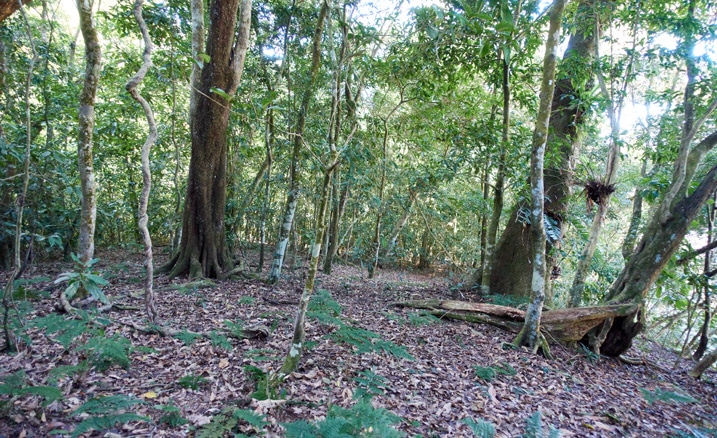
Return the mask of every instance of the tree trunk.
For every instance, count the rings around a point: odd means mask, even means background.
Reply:
[[[94,237],[96,222],[96,192],[93,165],[93,133],[95,121],[95,101],[101,68],[101,53],[98,36],[94,23],[92,5],[88,0],[77,0],[77,7],[80,18],[80,26],[85,45],[85,74],[83,87],[80,97],[78,151],[78,162],[82,196],[78,251],[80,259],[83,263],[89,262],[94,256]]]
[[[337,254],[340,243],[340,224],[344,216],[345,207],[348,197],[349,185],[348,181],[343,184],[338,183],[336,186],[341,187],[340,195],[337,203],[332,211],[331,220],[329,231],[329,247],[326,258],[324,262],[324,274],[329,275],[331,274],[332,264]],[[338,180],[338,174],[334,179]]]
[[[700,378],[702,374],[714,364],[717,360],[717,348],[702,358],[688,374],[691,377],[696,378]]]
[[[516,345],[527,345],[534,353],[544,343],[540,341],[540,323],[545,295],[545,289],[547,268],[546,251],[546,237],[544,225],[544,159],[548,137],[552,103],[555,86],[555,72],[557,61],[557,48],[560,43],[561,23],[563,11],[567,0],[555,0],[550,11],[550,25],[546,44],[538,114],[535,126],[532,145],[530,180],[531,184],[531,219],[532,271],[531,294],[523,328],[514,341]]]
[[[187,274],[192,278],[201,277],[218,278],[231,269],[233,262],[227,251],[224,221],[227,181],[226,169],[227,153],[227,131],[231,101],[236,92],[240,82],[248,45],[251,10],[251,0],[242,0],[239,26],[237,31],[237,12],[240,5],[240,0],[213,0],[210,6],[211,21],[206,52],[211,60],[202,69],[199,90],[194,90],[196,107],[191,119],[192,150],[189,167],[187,191],[185,199],[181,240],[179,250],[161,270],[168,271],[170,277]]]
[[[706,351],[708,345],[711,320],[711,286],[710,284],[711,278],[710,274],[711,270],[711,251],[707,250],[704,257],[703,272],[705,276],[705,283],[702,288],[704,296],[702,304],[704,315],[703,323],[699,335],[699,344],[692,356],[694,360],[700,360]],[[717,194],[712,194],[712,204],[707,207],[707,222],[708,226],[707,235],[707,245],[711,244],[713,239],[713,234],[715,219],[715,214],[717,210],[715,203],[717,200]]]
[[[557,81],[554,92],[550,122],[547,156],[551,157],[544,172],[545,194],[545,215],[551,218],[558,226],[562,226],[573,177],[573,167],[578,145],[578,131],[583,122],[585,108],[574,104],[582,100],[580,93],[590,92],[590,84],[581,86],[573,81],[571,75],[567,75]],[[532,276],[530,239],[528,237],[528,227],[524,220],[526,205],[518,205],[513,211],[494,251],[490,283],[490,292],[523,297],[530,295]],[[575,20],[577,24],[570,38],[563,60],[563,64],[574,66],[582,66],[587,70],[592,62],[594,54],[594,7],[589,0],[581,0]]]
[[[328,1],[322,1],[322,6],[318,18],[312,42],[312,61],[310,71],[310,80],[304,92],[299,110],[298,117],[293,134],[293,147],[290,170],[290,186],[288,191],[285,210],[275,249],[270,273],[267,281],[271,284],[275,284],[279,281],[297,206],[299,193],[299,174],[301,162],[301,153],[304,140],[303,137],[309,104],[314,94],[321,60],[321,43],[325,19],[329,11]]]
[[[629,260],[631,255],[634,250],[636,241],[638,236],[638,232],[642,217],[642,206],[643,200],[640,189],[636,187],[632,205],[632,212],[628,229],[622,245],[622,256],[625,261]],[[646,173],[647,160],[643,159],[641,171],[641,177],[645,177]]]
[[[148,227],[148,217],[147,210],[151,188],[151,176],[149,156],[150,151],[158,136],[157,127],[152,109],[144,97],[140,95],[136,88],[139,83],[143,80],[147,72],[152,65],[152,53],[154,48],[149,33],[148,28],[142,16],[142,9],[144,0],[135,0],[133,13],[141,31],[145,47],[143,55],[143,63],[138,72],[126,83],[126,88],[131,95],[143,108],[149,128],[149,133],[141,151],[141,161],[143,185],[139,205],[139,228],[145,252],[145,268],[146,268],[144,285],[145,291],[145,309],[150,323],[156,324],[158,314],[154,304],[153,279],[153,252],[151,236]]]
[[[29,4],[32,0],[22,0],[22,3],[18,0],[0,0],[0,22],[15,12],[24,4]]]

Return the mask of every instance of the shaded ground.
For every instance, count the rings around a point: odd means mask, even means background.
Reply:
[[[73,416],[72,411],[92,397],[122,394],[146,400],[132,411],[151,417],[156,424],[132,422],[111,430],[118,436],[182,437],[195,435],[194,429],[233,403],[265,415],[269,424],[262,432],[270,436],[283,436],[282,423],[302,419],[310,421],[325,419],[328,405],[351,406],[360,385],[354,380],[367,370],[387,379],[383,393],[373,397],[373,406],[386,408],[402,418],[398,428],[411,436],[473,436],[464,419],[484,419],[494,424],[499,436],[521,436],[528,417],[540,410],[544,424],[561,430],[562,436],[599,437],[624,436],[708,436],[717,430],[717,391],[714,372],[708,372],[700,382],[689,378],[685,373],[693,364],[689,361],[676,361],[676,355],[645,339],[628,355],[645,359],[646,365],[628,365],[613,359],[598,359],[553,345],[554,361],[504,346],[513,336],[493,327],[453,321],[432,321],[414,310],[391,307],[390,303],[405,299],[443,298],[474,299],[478,297],[454,295],[445,279],[415,273],[380,271],[377,280],[367,280],[358,268],[337,265],[333,277],[319,276],[318,288],[327,290],[342,307],[341,317],[347,323],[379,334],[383,339],[404,347],[415,360],[402,359],[384,352],[355,353],[355,348],[330,337],[337,327],[309,320],[306,337],[316,344],[305,354],[299,371],[285,382],[285,401],[270,403],[250,399],[256,386],[244,368],[252,365],[266,372],[279,368],[288,348],[294,315],[300,294],[303,270],[274,288],[258,281],[224,281],[211,288],[182,288],[157,292],[156,304],[163,323],[174,328],[199,331],[226,328],[225,320],[250,324],[261,323],[273,329],[267,340],[231,340],[231,347],[201,337],[189,346],[175,338],[139,332],[126,325],[111,323],[106,329],[106,337],[117,333],[133,342],[129,369],[113,366],[103,373],[90,370],[84,377],[64,377],[57,382],[65,397],[43,409],[38,398],[29,394],[15,399],[0,415],[0,437],[41,437],[56,429],[71,430],[83,417]],[[33,385],[45,385],[49,370],[61,365],[74,365],[83,353],[75,344],[66,351],[36,328],[30,328],[31,343],[14,356],[0,355],[0,380],[23,369]],[[133,255],[105,253],[98,268],[112,284],[104,290],[110,298],[124,304],[141,307],[141,258]],[[53,312],[59,288],[49,280],[32,285],[34,289],[51,291],[52,297],[32,300],[34,309],[28,319]],[[189,424],[173,427],[157,422],[164,414],[157,405],[176,405]],[[112,310],[107,316],[115,321],[143,323],[143,310]],[[44,276],[54,280],[68,265],[39,265],[25,277]],[[691,396],[695,402],[646,401],[659,391]],[[167,287],[168,280],[159,278],[156,287]],[[491,378],[491,371],[504,370]]]

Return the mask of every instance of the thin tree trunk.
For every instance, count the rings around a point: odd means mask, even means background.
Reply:
[[[272,148],[274,140],[274,126],[273,109],[268,109],[266,119],[265,144],[267,155],[266,161],[267,167],[265,175],[264,200],[261,213],[260,238],[260,248],[259,259],[257,268],[257,272],[262,273],[265,256],[266,234],[266,219],[268,211],[270,192],[271,168],[273,163]]]
[[[380,250],[381,224],[384,212],[384,208],[383,201],[387,175],[388,145],[388,121],[403,104],[407,102],[404,97],[402,88],[399,101],[383,120],[382,154],[381,173],[381,177],[379,185],[378,203],[376,219],[370,252],[370,259],[368,265],[368,279],[374,278],[376,268],[378,267]]]
[[[5,336],[5,352],[17,351],[17,347],[10,329],[10,313],[12,306],[14,283],[20,276],[23,269],[21,258],[21,244],[23,215],[25,202],[29,185],[32,138],[31,99],[31,94],[34,66],[38,59],[38,55],[33,38],[30,26],[23,6],[19,5],[26,28],[32,54],[28,66],[25,85],[25,123],[26,135],[25,154],[23,168],[23,179],[22,190],[16,201],[16,220],[14,233],[13,256],[13,269],[4,288],[2,301],[3,309],[3,329]]]
[[[339,183],[335,184],[340,187],[341,187],[340,196],[332,214],[331,225],[329,230],[330,235],[329,243],[330,245],[324,265],[324,272],[327,276],[331,274],[331,268],[341,242],[339,230],[340,231],[339,225],[344,216],[345,206],[348,198],[349,184],[347,181],[343,186]],[[338,179],[338,176],[334,179]]]
[[[312,59],[309,83],[304,92],[295,128],[293,132],[293,149],[290,168],[290,186],[287,194],[286,205],[269,275],[267,282],[275,285],[280,279],[283,262],[291,231],[298,202],[299,190],[299,180],[304,131],[309,104],[314,94],[314,90],[318,75],[321,58],[321,45],[324,23],[329,10],[328,0],[323,0],[313,38],[312,51]]]
[[[156,324],[158,316],[154,303],[153,280],[153,252],[151,236],[148,227],[148,217],[147,210],[151,188],[151,174],[149,156],[150,151],[158,136],[157,127],[153,112],[149,104],[137,90],[137,86],[144,78],[147,72],[152,65],[152,54],[154,47],[150,37],[148,29],[142,15],[142,11],[144,0],[135,0],[133,13],[141,31],[145,47],[142,58],[143,62],[138,72],[128,82],[125,87],[131,95],[143,108],[147,121],[149,129],[148,137],[142,147],[141,156],[143,186],[139,203],[139,227],[144,247],[145,260],[144,264],[146,269],[144,282],[145,296],[145,309],[150,324]]]
[[[80,27],[85,45],[85,73],[83,87],[80,97],[78,150],[78,160],[82,199],[78,250],[80,260],[84,263],[89,262],[94,256],[94,237],[96,222],[96,210],[97,206],[94,169],[93,168],[93,133],[95,121],[95,101],[101,68],[101,53],[97,31],[95,27],[92,8],[92,3],[87,0],[77,0],[77,7],[80,19]]]
[[[706,251],[704,258],[703,273],[705,276],[705,283],[702,288],[704,296],[702,303],[704,314],[703,323],[699,335],[699,344],[692,356],[694,360],[700,360],[706,351],[709,339],[709,330],[711,322],[711,293],[710,278],[709,274],[711,270],[711,251]],[[713,194],[712,198],[713,200],[712,205],[707,207],[707,221],[708,225],[707,236],[707,242],[708,246],[712,242],[715,218],[717,194]]]
[[[531,298],[526,313],[524,327],[513,342],[517,345],[527,345],[534,353],[541,345],[547,355],[547,344],[540,333],[540,322],[545,295],[546,273],[547,266],[546,255],[546,235],[543,221],[544,209],[544,179],[543,175],[544,161],[555,82],[555,72],[557,60],[557,49],[560,43],[561,23],[563,11],[567,0],[555,0],[550,10],[550,23],[546,45],[538,115],[536,121],[532,145],[530,181],[531,179],[531,241],[533,252],[532,263],[533,261],[531,292]]]
[[[629,227],[623,242],[622,249],[622,256],[625,261],[629,260],[635,248],[635,243],[637,239],[638,232],[642,217],[642,208],[643,198],[640,190],[637,188],[634,195],[632,206],[632,212]],[[647,160],[643,159],[641,171],[641,175],[643,178],[646,174]]]
[[[409,189],[409,195],[408,204],[404,206],[404,212],[394,227],[390,236],[387,249],[385,253],[385,257],[389,257],[393,254],[399,238],[400,234],[407,223],[411,213],[413,205],[416,199],[417,194],[415,189]]]

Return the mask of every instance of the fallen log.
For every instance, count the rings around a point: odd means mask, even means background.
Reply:
[[[412,300],[392,303],[396,306],[423,309],[428,311],[435,316],[473,322],[490,324],[511,332],[518,333],[522,327],[526,312],[515,308],[484,303],[475,303],[451,300],[426,299],[428,300]],[[556,339],[562,342],[568,343],[580,341],[589,331],[603,323],[606,319],[629,315],[637,311],[637,303],[620,304],[550,310],[542,313],[541,322],[541,327],[546,330]]]

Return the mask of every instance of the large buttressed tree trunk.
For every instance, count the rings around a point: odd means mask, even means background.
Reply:
[[[579,130],[584,114],[584,108],[574,102],[580,100],[579,93],[589,87],[575,83],[575,75],[568,72],[578,69],[584,71],[592,63],[594,56],[594,21],[593,0],[583,0],[579,4],[575,22],[581,24],[574,27],[561,64],[562,73],[556,83],[553,97],[544,173],[545,195],[545,214],[558,226],[562,225],[572,182],[574,160],[577,152]],[[530,296],[532,276],[530,227],[520,217],[523,206],[519,205],[513,212],[496,246],[491,263],[490,292],[525,297]],[[584,73],[583,79],[587,82],[591,79]]]
[[[248,46],[251,10],[251,0],[213,0],[209,9],[210,25],[206,51],[211,60],[202,69],[199,90],[193,90],[195,107],[190,117],[192,149],[184,208],[182,234],[179,250],[162,270],[169,271],[170,277],[188,273],[190,277],[220,277],[232,267],[233,261],[227,252],[224,219],[227,181],[226,174],[227,144],[227,130],[230,112],[231,98],[237,91],[241,77]],[[237,31],[237,12],[241,3],[239,27]]]

